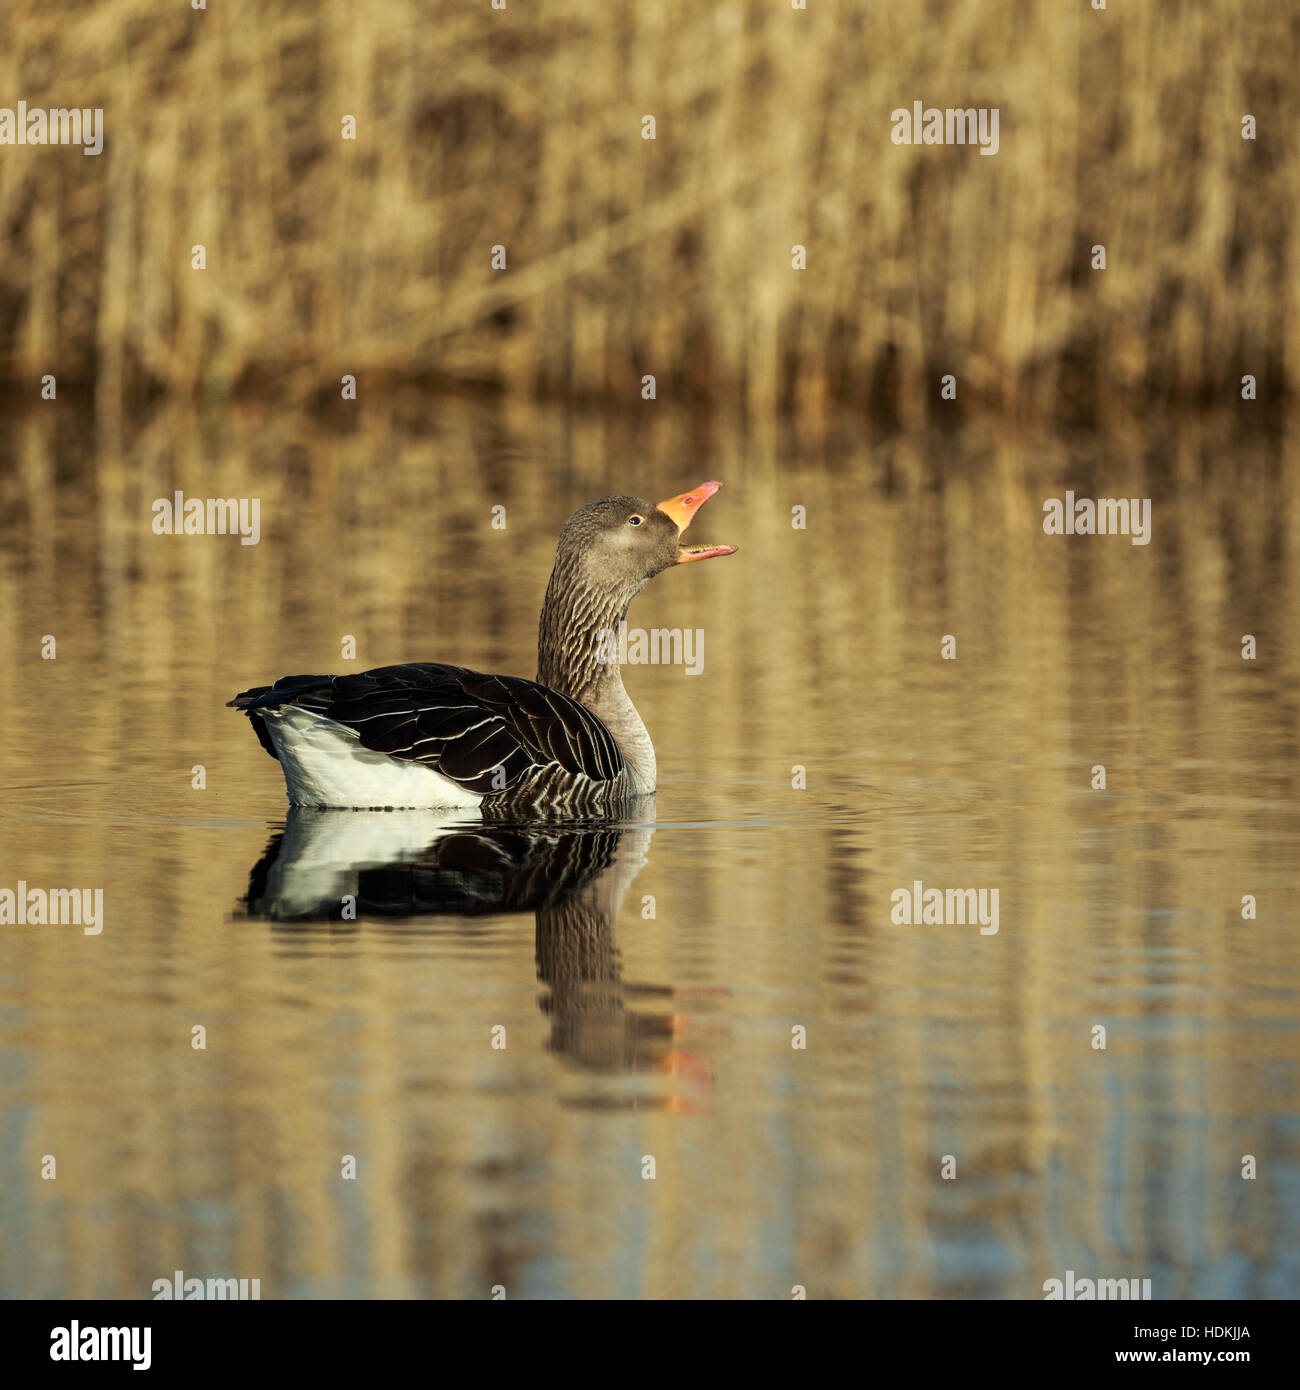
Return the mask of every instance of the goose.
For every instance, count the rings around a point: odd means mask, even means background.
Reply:
[[[732,545],[684,545],[680,539],[702,504],[719,490],[721,482],[709,481],[657,505],[631,496],[609,496],[577,509],[560,534],[539,621],[538,670],[536,681],[435,663],[405,663],[347,675],[293,675],[241,692],[228,705],[247,713],[262,747],[281,764],[290,805],[356,809],[436,809],[490,818],[619,816],[656,790],[657,768],[651,737],[622,685],[615,635],[633,599],[653,577],[672,566],[736,553]]]

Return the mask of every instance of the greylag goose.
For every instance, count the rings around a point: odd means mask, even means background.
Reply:
[[[722,486],[713,480],[659,504],[620,495],[590,503],[571,515],[560,536],[540,618],[537,681],[433,663],[407,663],[343,676],[295,675],[241,693],[228,704],[247,713],[265,750],[280,761],[292,805],[356,808],[437,808],[495,816],[605,816],[622,814],[656,787],[656,761],[649,733],[623,688],[616,643],[611,642],[633,599],[653,576],[674,565],[735,553],[732,545],[683,545],[680,539],[702,504]]]

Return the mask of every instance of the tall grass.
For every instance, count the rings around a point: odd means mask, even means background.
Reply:
[[[812,415],[843,401],[913,426],[934,409],[940,373],[958,376],[960,409],[1086,420],[1117,404],[1236,402],[1244,371],[1274,403],[1300,373],[1300,234],[1297,230],[1300,13],[1282,5],[1118,3],[1097,12],[1084,0],[921,0],[908,4],[669,0],[440,5],[394,0],[372,9],[337,0],[219,0],[206,11],[134,0],[13,4],[0,63],[0,104],[103,106],[107,147],[97,159],[70,149],[0,147],[0,379],[31,395],[47,370],[119,402],[152,390],[311,399],[354,372],[366,393],[392,379],[490,383],[550,395],[636,399],[648,373],[662,396],[735,400]],[[1001,109],[1001,151],[892,145],[890,110],[914,102]],[[1093,243],[1107,246],[1106,271],[1089,268]],[[1245,113],[1258,119],[1258,140],[1240,138]],[[807,247],[808,269],[790,268],[794,244]],[[508,269],[491,269],[493,245],[507,247]],[[341,139],[343,116],[356,116],[358,140]],[[208,269],[191,269],[191,247],[202,243]],[[640,138],[645,114],[656,116],[657,140]]]

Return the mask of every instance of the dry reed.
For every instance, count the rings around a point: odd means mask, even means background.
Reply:
[[[1275,405],[1300,371],[1297,59],[1300,15],[1281,6],[1024,4],[995,0],[898,5],[615,3],[576,0],[449,7],[394,0],[372,13],[338,0],[153,7],[134,0],[11,6],[0,101],[105,108],[105,153],[9,146],[0,149],[0,381],[34,399],[41,372],[94,383],[102,404],[156,391],[309,400],[355,372],[367,391],[392,379],[496,385],[565,398],[637,399],[643,374],[655,374],[660,396],[746,402],[752,414],[777,407],[813,416],[840,401],[913,427],[932,412],[941,372],[961,381],[961,408],[1087,422],[1113,405],[1235,403],[1245,371]],[[890,142],[890,111],[914,102],[1001,109],[1001,150],[991,159],[968,147],[898,147]],[[1107,245],[1108,269],[1089,268],[1092,244]],[[807,246],[808,270],[791,270],[793,244]],[[507,246],[508,270],[490,268],[493,245]],[[1260,124],[1255,142],[1240,138],[1244,113]],[[657,117],[657,140],[641,139],[643,115]],[[343,116],[356,116],[358,140],[341,139]],[[202,243],[208,269],[191,269],[191,247]]]

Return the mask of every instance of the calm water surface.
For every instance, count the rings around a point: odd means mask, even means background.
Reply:
[[[0,445],[0,795],[0,883],[103,888],[105,928],[0,926],[0,1294],[145,1298],[164,1275],[259,1277],[264,1297],[520,1297],[817,1297],[1039,1297],[1049,1277],[1150,1277],[1155,1296],[1294,1297],[1300,1270],[1300,1087],[1298,494],[1292,448],[1240,444],[1230,422],[1160,438],[1142,430],[1084,439],[761,437],[665,412],[623,421],[497,405],[457,405],[340,428],[265,415],[161,416],[120,435],[68,417],[21,420]],[[409,814],[287,813],[280,773],[226,699],[281,674],[428,659],[533,675],[536,616],[558,527],[577,504],[612,491],[669,496],[711,476],[725,480],[691,537],[738,544],[737,556],[661,576],[632,608],[633,623],[702,629],[705,669],[631,668],[625,680],[657,743],[661,791],[642,819],[618,826],[473,828]],[[1042,502],[1065,492],[1153,498],[1153,541],[1042,535]],[[190,496],[259,496],[262,541],[152,535],[150,503],[180,487]],[[999,890],[999,927],[895,924],[890,894],[914,884]]]

